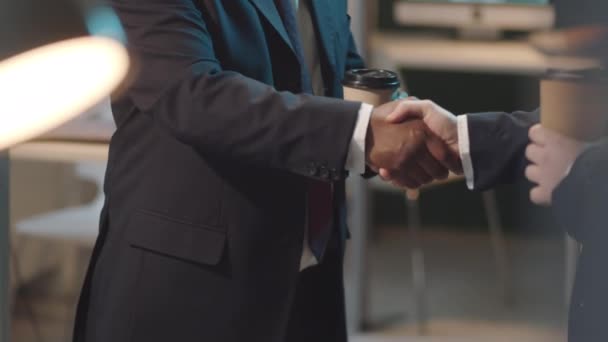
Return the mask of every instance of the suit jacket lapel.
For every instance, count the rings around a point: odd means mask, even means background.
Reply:
[[[329,0],[311,0],[312,10],[315,23],[318,29],[319,39],[329,63],[335,72],[336,67],[336,63],[335,38],[336,32],[334,22],[332,15],[334,14],[329,4]]]
[[[293,51],[293,47],[290,40],[289,36],[283,23],[283,21],[273,0],[249,0],[255,5],[258,10],[269,22],[278,33],[290,49]]]

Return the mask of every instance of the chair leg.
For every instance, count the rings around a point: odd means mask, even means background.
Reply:
[[[566,307],[568,307],[570,302],[571,294],[574,285],[574,281],[576,274],[577,263],[581,248],[579,243],[568,235],[566,233],[564,243],[565,241],[565,269],[564,273],[565,277],[564,281],[565,285],[564,299],[565,301]]]
[[[25,310],[30,322],[35,337],[35,341],[41,342],[44,341],[43,335],[41,329],[40,323],[36,314],[32,303],[26,293],[26,295],[21,298]],[[16,298],[19,292],[21,286],[25,286],[23,279],[19,261],[18,254],[15,247],[11,251],[11,255],[13,270],[13,274],[15,286],[15,295],[12,301],[16,302]],[[14,303],[13,306],[14,309]]]
[[[499,288],[499,292],[501,295],[505,304],[507,305],[512,303],[513,298],[510,283],[511,285],[510,267],[507,253],[503,227],[501,222],[497,203],[495,193],[492,189],[483,193],[483,202],[489,229],[492,247],[495,259]]]
[[[411,248],[412,275],[415,300],[415,309],[419,335],[425,335],[427,332],[427,316],[426,283],[426,276],[424,256],[421,235],[421,218],[418,199],[420,194],[418,190],[406,190],[406,202],[408,213],[408,225],[410,234]]]

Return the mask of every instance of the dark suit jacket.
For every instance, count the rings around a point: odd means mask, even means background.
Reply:
[[[499,184],[509,183],[519,178],[523,178],[527,161],[525,157],[525,149],[529,143],[528,132],[531,127],[540,121],[539,111],[533,112],[497,113],[484,113],[467,115],[471,158],[473,163],[474,183],[475,190],[486,190]]]
[[[100,233],[82,294],[77,317],[75,340],[82,342],[135,341],[284,342],[299,266],[305,226],[305,192],[309,178],[335,183],[335,229],[344,232],[344,165],[360,105],[336,99],[300,95],[300,68],[273,0],[110,0],[126,30],[138,72],[125,95],[115,101],[113,108],[118,130],[112,139],[105,185],[106,204],[102,214]],[[351,38],[346,0],[312,0],[313,17],[318,34],[327,96],[342,97],[341,80],[346,70],[364,66]],[[343,302],[339,292],[334,298],[318,298],[319,321],[328,320],[323,313],[343,319]],[[344,341],[344,326],[336,323],[327,340]],[[341,279],[337,275],[329,286],[342,289]]]

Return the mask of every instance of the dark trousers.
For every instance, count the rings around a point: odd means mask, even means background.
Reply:
[[[290,315],[286,342],[346,342],[347,338],[345,317],[343,275],[344,243],[339,233],[335,233],[332,237],[322,263],[301,272],[298,282],[294,301]],[[323,310],[318,309],[323,306]]]

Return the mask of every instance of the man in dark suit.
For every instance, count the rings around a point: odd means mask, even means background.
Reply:
[[[132,342],[179,341],[244,342],[346,341],[342,272],[342,261],[346,234],[344,180],[348,173],[361,174],[384,167],[396,172],[401,182],[415,186],[447,175],[447,168],[457,169],[459,162],[420,120],[390,125],[383,117],[400,109],[401,101],[377,107],[342,100],[341,79],[347,70],[364,67],[350,32],[346,0],[114,0],[110,3],[123,22],[138,71],[125,95],[114,100],[113,108],[117,129],[111,143],[105,186],[106,199],[100,230],[78,308],[75,331],[75,342]]]

